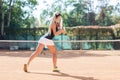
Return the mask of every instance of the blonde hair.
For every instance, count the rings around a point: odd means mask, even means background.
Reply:
[[[50,24],[48,28],[48,33],[51,34],[51,26],[55,21],[56,17],[57,19],[56,15],[62,16],[61,15],[61,14],[57,12],[57,14],[56,12],[50,22]],[[63,20],[61,16],[60,25],[60,29],[63,29]]]

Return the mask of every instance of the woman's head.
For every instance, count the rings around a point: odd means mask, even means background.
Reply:
[[[63,22],[62,17],[60,13],[57,12],[54,14],[49,26],[48,33],[51,33],[51,25],[54,23],[58,23],[59,24],[58,28],[59,26],[61,30],[63,26]]]
[[[57,12],[56,14],[55,12],[54,18],[54,22],[60,23],[62,19],[61,14]]]
[[[55,13],[55,17],[57,18],[58,17],[62,15],[59,13]]]

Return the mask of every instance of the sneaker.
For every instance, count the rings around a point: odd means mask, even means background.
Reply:
[[[29,66],[26,64],[24,64],[24,70],[23,68],[24,72],[28,72],[27,67]]]
[[[57,67],[53,69],[53,72],[60,72]]]

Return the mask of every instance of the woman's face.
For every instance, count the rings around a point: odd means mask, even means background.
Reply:
[[[60,23],[61,17],[62,16],[58,16],[55,20],[56,23]]]

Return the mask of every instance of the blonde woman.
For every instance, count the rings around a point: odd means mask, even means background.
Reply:
[[[37,48],[36,49],[32,54],[29,59],[27,63],[28,64],[24,64],[24,71],[27,72],[28,72],[28,67],[32,60],[41,53],[44,47],[47,46],[51,53],[52,53],[53,57],[52,60],[53,58],[53,72],[59,72],[59,70],[57,68],[57,55],[56,48],[52,39],[53,39],[53,37],[61,34],[65,34],[66,33],[65,29],[61,28],[63,27],[62,23],[63,23],[61,14],[59,13],[55,13],[53,17],[49,26],[48,33],[47,33],[39,39]]]

